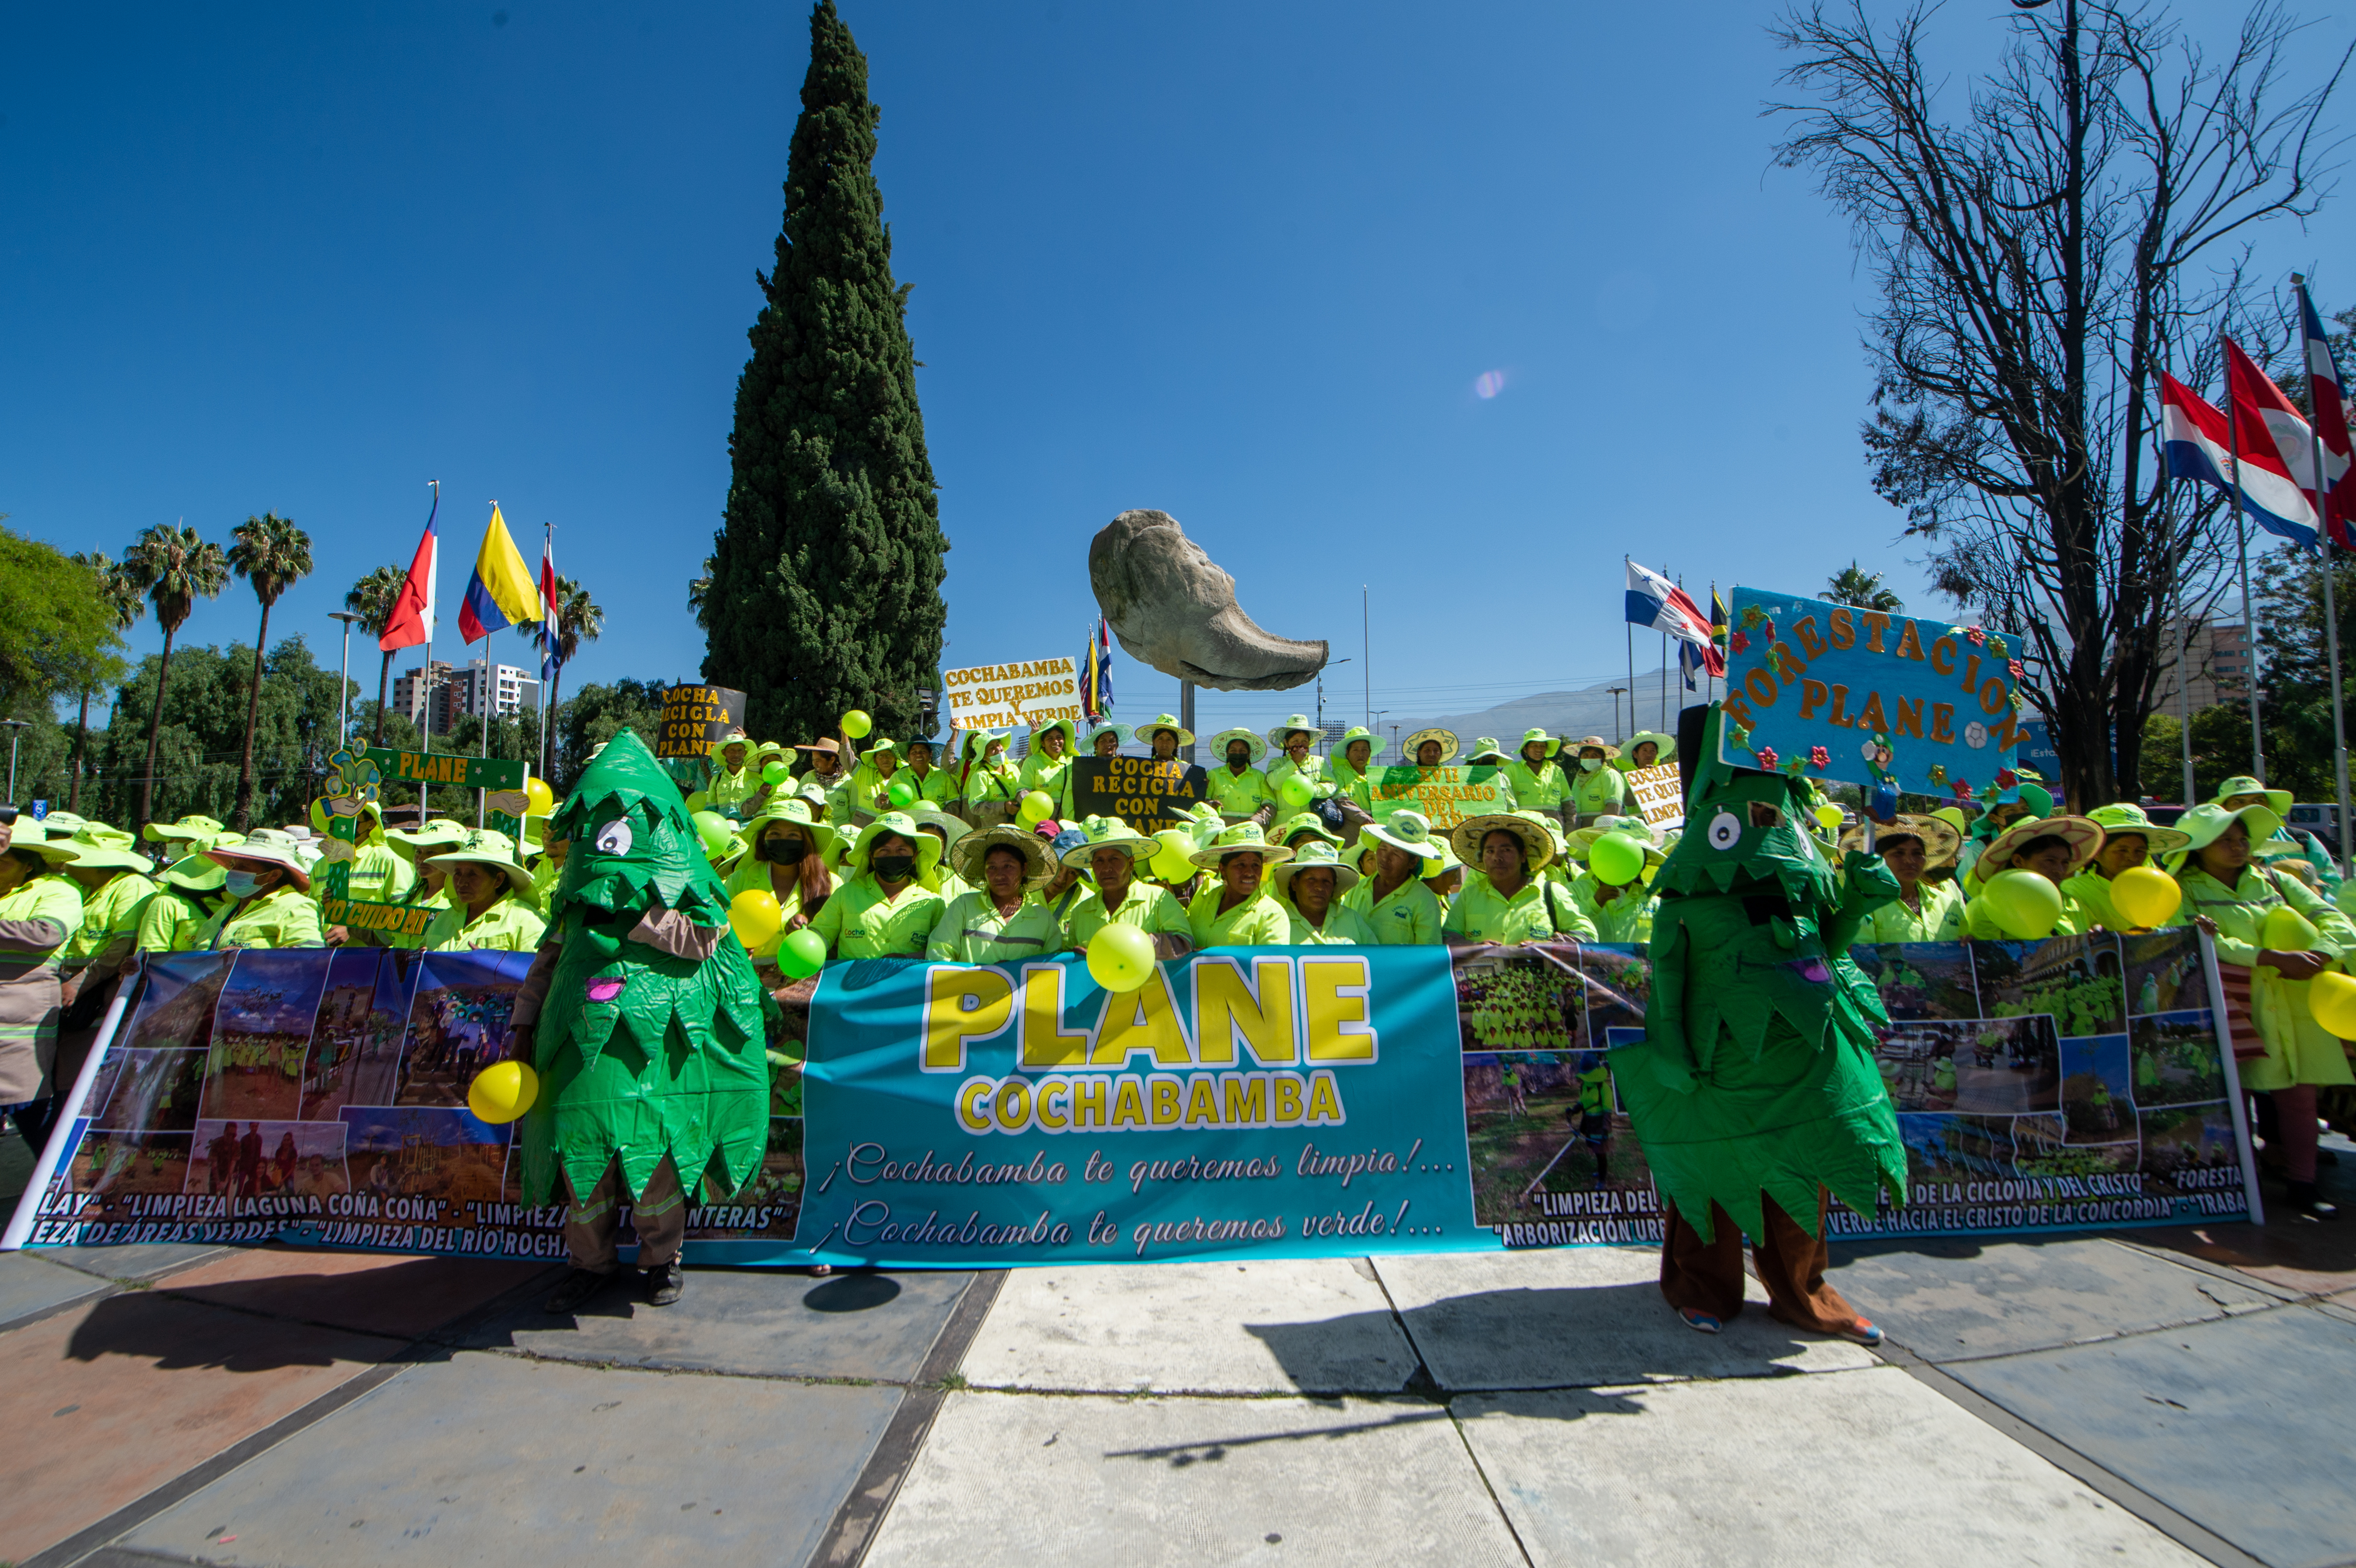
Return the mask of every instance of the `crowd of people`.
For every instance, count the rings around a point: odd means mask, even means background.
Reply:
[[[1628,771],[1676,762],[1675,739],[1645,731],[1620,741],[1526,731],[1512,749],[1434,729],[1409,735],[1387,770],[1370,730],[1352,728],[1327,746],[1308,717],[1208,737],[1204,795],[1174,835],[1076,811],[1073,759],[1129,753],[1173,761],[1198,742],[1173,715],[1135,727],[1057,721],[1035,729],[1018,764],[1001,732],[963,731],[950,741],[762,742],[731,732],[677,776],[687,807],[725,823],[725,838],[707,848],[730,893],[773,892],[782,923],[751,955],[765,984],[782,997],[796,982],[779,969],[780,947],[801,930],[815,933],[829,960],[905,956],[985,964],[1082,950],[1109,923],[1145,930],[1162,957],[1235,945],[1646,943],[1656,902],[1649,885],[1678,830],[1655,830],[1636,809]],[[237,833],[201,815],[128,831],[57,812],[42,820],[0,812],[0,1103],[37,1144],[55,1093],[79,1063],[59,1060],[59,1040],[89,1029],[140,954],[370,944],[413,948],[536,950],[568,847],[533,816],[519,838],[444,817],[391,829],[372,803],[355,818],[348,896],[409,914],[385,930],[328,923],[318,894],[325,839],[301,825]],[[2271,1095],[2292,1207],[2322,1215],[2315,1184],[2318,1090],[2353,1083],[2342,1045],[2312,1018],[2307,985],[2356,950],[2356,926],[2337,901],[2356,896],[2328,856],[2285,827],[2288,795],[2239,777],[2169,827],[2126,802],[2071,814],[2029,774],[1981,811],[1952,805],[1873,826],[1824,805],[1810,827],[1828,848],[1869,848],[1895,876],[1901,896],[1870,913],[1858,940],[1885,944],[2012,936],[1987,889],[2001,871],[2029,870],[2059,890],[2058,933],[2134,930],[2111,901],[2111,881],[2135,866],[2163,866],[2183,891],[2174,923],[2199,921],[2214,933],[2222,962],[2248,967],[2265,1054],[2244,1067],[2244,1084]],[[1416,770],[1453,765],[1495,786],[1493,805],[1442,829],[1409,805]],[[2293,910],[2312,933],[2297,950],[2269,944],[2268,913]]]

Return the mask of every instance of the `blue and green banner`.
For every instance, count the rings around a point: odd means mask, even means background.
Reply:
[[[878,960],[830,968],[819,992],[805,1094],[810,1129],[799,1242],[825,1263],[889,1266],[977,1266],[1078,1262],[1352,1255],[1494,1246],[1474,1222],[1468,1176],[1454,978],[1446,949],[1309,947],[1216,951],[1163,964],[1139,991],[1106,992],[1077,959],[980,966]]]

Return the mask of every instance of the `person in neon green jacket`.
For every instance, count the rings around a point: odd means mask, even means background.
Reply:
[[[389,845],[383,827],[381,806],[373,801],[362,803],[360,814],[354,821],[355,844],[347,886],[351,899],[380,902],[400,902],[413,884],[415,874],[410,863]]]
[[[1224,760],[1224,764],[1209,771],[1206,787],[1207,795],[1226,819],[1257,819],[1263,829],[1272,817],[1275,803],[1266,774],[1255,764],[1266,754],[1265,742],[1254,732],[1241,728],[1226,731],[1213,737],[1211,743]]]
[[[79,887],[60,870],[74,856],[68,839],[50,839],[39,823],[10,809],[11,823],[0,827],[0,1109],[15,1119],[27,1142],[37,1152],[48,1136],[54,1094],[52,1068],[62,1028],[58,955],[81,923],[83,900]]]
[[[1611,764],[1614,770],[1624,773],[1632,769],[1667,764],[1676,759],[1676,746],[1673,737],[1656,731],[1638,731],[1624,741]]]
[[[83,921],[59,955],[66,993],[64,1006],[74,1006],[77,978],[85,971],[94,971],[94,980],[113,973],[133,950],[143,908],[159,891],[152,876],[153,863],[131,848],[134,841],[129,833],[100,825],[86,825],[74,831],[68,841],[75,856],[65,870],[83,892]]]
[[[1022,792],[1019,771],[1005,757],[1005,737],[986,731],[966,731],[961,740],[961,762],[964,773],[964,801],[969,819],[977,827],[1000,826],[1013,818]]]
[[[948,771],[936,765],[934,743],[928,738],[909,741],[906,748],[907,768],[910,782],[917,790],[916,804],[929,804],[941,808],[954,807],[961,803],[961,793]]]
[[[748,814],[748,803],[764,787],[750,741],[742,731],[733,731],[708,747],[709,771],[703,789],[707,808],[734,820]]]
[[[1655,901],[1643,879],[1644,871],[1656,869],[1666,859],[1642,819],[1607,816],[1568,836],[1564,858],[1586,871],[1569,884],[1574,903],[1594,926],[1600,942],[1617,944],[1645,944],[1651,937]],[[1616,834],[1637,842],[1644,855],[1636,877],[1622,882],[1607,881],[1592,864],[1592,851],[1597,841],[1608,834]]]
[[[946,904],[938,890],[939,847],[933,836],[921,830],[907,814],[895,811],[884,814],[861,829],[844,860],[846,877],[809,925],[827,945],[830,957],[849,958],[922,955]]]
[[[2118,912],[2112,899],[2112,881],[2123,871],[2150,863],[2190,846],[2190,836],[2179,830],[2151,824],[2140,807],[2131,803],[2115,803],[2096,808],[2086,816],[2104,829],[2104,840],[2094,859],[2062,884],[2063,893],[2082,910],[2089,930],[2098,928],[2122,933],[2139,929]]]
[[[390,848],[411,867],[409,884],[398,900],[388,901],[409,910],[424,910],[435,914],[450,907],[445,869],[430,866],[431,856],[462,842],[473,829],[453,819],[437,817],[415,830],[390,829],[386,835]],[[329,945],[343,945],[356,940],[373,945],[414,949],[423,946],[423,928],[414,935],[397,931],[353,932],[341,925],[327,928],[324,933]]]
[[[899,742],[888,738],[872,738],[841,796],[847,816],[838,825],[852,830],[883,812],[916,804],[914,793],[905,803],[894,803],[890,795],[892,781],[900,774],[903,754]]]
[[[2309,1219],[2331,1218],[2337,1208],[2319,1196],[2316,1178],[2318,1090],[2356,1083],[2343,1042],[2313,1016],[2310,989],[2315,978],[2328,971],[2346,972],[2350,954],[2356,953],[2356,923],[2294,877],[2274,872],[2255,861],[2254,848],[2271,839],[2281,821],[2264,805],[2232,809],[2211,803],[2191,808],[2174,825],[2190,836],[2190,845],[2172,857],[2172,869],[2184,896],[2171,926],[2201,922],[2211,932],[2219,962],[2249,968],[2251,1012],[2265,1054],[2239,1062],[2244,1090],[2274,1094],[2290,1211]],[[2298,915],[2315,933],[2299,947],[2276,947],[2283,923],[2269,918],[2286,909]]]
[[[1451,900],[1442,923],[1443,937],[1451,947],[1597,939],[1594,925],[1577,906],[1568,888],[1539,874],[1555,856],[1553,840],[1540,825],[1513,813],[1476,816],[1459,825],[1451,836],[1459,861],[1480,866],[1481,876],[1467,879],[1461,891]]]
[[[1343,901],[1342,896],[1360,882],[1360,873],[1343,862],[1331,843],[1312,840],[1290,862],[1275,867],[1269,876],[1289,918],[1287,941],[1290,945],[1378,945],[1376,936],[1360,913]]]
[[[161,874],[157,893],[144,904],[134,948],[140,954],[195,951],[198,941],[225,901],[226,869],[199,852],[186,855]],[[242,835],[224,834],[218,842],[241,842]],[[127,974],[133,965],[126,961],[122,969]]]
[[[1084,842],[1066,848],[1061,858],[1066,868],[1083,870],[1092,890],[1074,907],[1065,924],[1070,945],[1084,951],[1089,940],[1107,924],[1119,923],[1145,931],[1153,938],[1158,958],[1182,957],[1194,949],[1193,930],[1183,904],[1168,890],[1137,875],[1159,848],[1156,841],[1137,833],[1119,817],[1091,816],[1081,824]]]
[[[1344,733],[1327,760],[1327,776],[1335,784],[1337,795],[1355,805],[1362,811],[1373,816],[1372,787],[1369,777],[1373,768],[1373,760],[1378,742],[1372,731],[1364,726],[1353,726]]]
[[[1311,751],[1318,732],[1306,714],[1294,714],[1265,733],[1275,758],[1265,770],[1266,784],[1280,813],[1288,814],[1312,802],[1334,796],[1338,786],[1327,776],[1327,760]],[[1307,800],[1297,805],[1284,801],[1284,782],[1298,776],[1309,791]]]
[[[1900,899],[1866,912],[1856,940],[1872,944],[1957,941],[1965,935],[1965,898],[1953,880],[1932,880],[1930,873],[1953,863],[1961,845],[1961,835],[1946,819],[1902,813],[1890,826],[1877,828],[1873,848],[1901,888]],[[1842,851],[1864,852],[1864,828],[1861,823],[1845,829],[1837,845]]]
[[[1258,824],[1247,822],[1224,828],[1207,847],[1190,857],[1194,865],[1215,873],[1190,903],[1187,912],[1197,948],[1285,944],[1291,928],[1286,912],[1262,886],[1267,867],[1290,859],[1293,852],[1267,844]]]
[[[848,792],[852,772],[843,762],[841,747],[834,739],[823,736],[814,741],[797,745],[797,751],[809,757],[809,769],[795,783],[795,792],[808,798],[813,791],[823,796],[828,809],[827,819],[848,831],[850,827]]]
[[[1015,826],[980,829],[962,838],[952,859],[959,878],[979,885],[947,902],[927,943],[926,956],[933,961],[967,964],[1015,963],[1052,956],[1067,946],[1062,924],[1038,898],[1038,891],[1053,872],[1044,844],[1033,833]]]
[[[1432,836],[1428,819],[1415,811],[1400,811],[1361,830],[1359,855],[1360,878],[1343,893],[1343,901],[1363,917],[1376,942],[1383,944],[1430,944],[1440,943],[1444,912],[1439,899],[1423,879],[1440,861],[1445,842]],[[1370,872],[1364,864],[1369,851],[1375,862]]]
[[[1020,790],[1024,793],[1035,790],[1047,794],[1055,804],[1058,813],[1068,811],[1068,792],[1072,761],[1077,743],[1076,724],[1070,720],[1057,720],[1043,726],[1033,727],[1030,748],[1022,764],[1018,779]]]
[[[1517,806],[1559,816],[1569,784],[1560,765],[1555,760],[1561,741],[1538,727],[1525,731],[1516,757],[1507,763],[1504,770]]]
[[[1995,903],[1986,896],[1989,880],[2008,869],[2032,871],[2052,882],[2060,896],[2062,911],[2052,931],[2056,934],[2084,933],[2093,923],[2090,914],[2067,891],[2065,884],[2095,857],[2104,840],[2103,829],[2088,818],[2069,815],[2021,820],[1995,837],[1981,854],[1973,871],[1978,886],[1965,908],[1965,934],[1971,940],[2013,940],[1997,915]]]
[[[778,901],[780,928],[767,941],[747,949],[765,987],[774,992],[787,984],[777,968],[776,956],[783,940],[809,923],[841,883],[829,865],[839,840],[835,828],[818,821],[809,803],[795,796],[779,801],[773,809],[744,826],[749,850],[724,879],[723,890],[731,901],[745,891],[766,891]]]
[[[433,857],[444,871],[451,906],[438,912],[424,933],[423,945],[426,951],[490,950],[514,952],[537,952],[547,921],[536,906],[530,876],[507,835],[484,829],[471,834],[465,842]]]
[[[1619,755],[1619,749],[1593,734],[1562,743],[1573,756],[1573,766],[1568,771],[1569,789],[1566,804],[1574,827],[1591,826],[1596,816],[1626,815],[1627,785],[1622,773],[1606,765]]]
[[[227,870],[223,887],[230,900],[209,924],[197,945],[209,949],[323,947],[326,944],[317,904],[309,897],[311,880],[290,837],[274,829],[255,829],[235,845],[219,845],[206,853]]]

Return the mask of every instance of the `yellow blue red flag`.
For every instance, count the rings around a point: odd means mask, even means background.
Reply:
[[[496,502],[462,604],[459,622],[463,639],[469,643],[486,638],[491,632],[519,624],[541,622],[545,613],[540,592],[513,543]]]

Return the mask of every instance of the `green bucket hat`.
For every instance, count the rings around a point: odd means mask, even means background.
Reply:
[[[2147,853],[2152,859],[2190,846],[2190,835],[2172,827],[2152,824],[2140,806],[2130,803],[2115,803],[2095,808],[2085,815],[2104,828],[2106,837],[2127,836],[2142,837],[2146,841]]]
[[[1332,831],[1314,812],[1303,811],[1268,829],[1267,838],[1271,843],[1298,848],[1293,841],[1297,836],[1306,834],[1338,848],[1342,843],[1341,836]]]
[[[930,886],[942,859],[942,845],[930,834],[923,832],[910,814],[894,810],[881,815],[861,830],[844,859],[853,873],[868,872],[873,841],[887,833],[905,837],[917,848],[917,879]]]
[[[413,865],[439,851],[463,842],[475,830],[454,819],[441,818],[428,820],[422,827],[413,830],[386,829],[385,837],[393,850]]]
[[[1070,719],[1058,719],[1044,724],[1031,726],[1031,745],[1034,751],[1038,750],[1040,741],[1051,731],[1061,731],[1066,737],[1065,755],[1073,755],[1078,750],[1079,739],[1077,723]]]
[[[1359,741],[1365,741],[1369,746],[1368,762],[1370,765],[1382,748],[1382,740],[1366,726],[1351,726],[1330,748],[1329,755],[1346,761],[1346,754],[1350,746]]]
[[[1215,762],[1221,763],[1226,763],[1228,745],[1238,741],[1246,743],[1250,763],[1257,764],[1268,754],[1269,748],[1260,736],[1248,729],[1239,727],[1224,731],[1211,737],[1210,743]]]
[[[1544,747],[1543,757],[1553,758],[1558,753],[1561,744],[1561,738],[1551,735],[1542,728],[1531,728],[1525,731],[1515,751],[1516,757],[1522,756],[1528,745],[1534,742],[1541,742]]]
[[[512,891],[531,898],[534,887],[530,872],[523,864],[513,841],[508,835],[492,830],[470,830],[458,844],[434,851],[426,857],[445,868],[463,863],[489,866],[502,872]]]
[[[170,824],[151,821],[141,829],[141,837],[150,842],[166,843],[187,847],[188,851],[198,850],[221,837],[227,830],[220,821],[199,814],[189,814]]]
[[[1674,737],[1649,731],[1638,731],[1627,738],[1618,750],[1618,757],[1633,764],[1633,752],[1639,745],[1648,741],[1655,745],[1657,751],[1651,765],[1662,765],[1675,761],[1676,747]]]
[[[1245,822],[1226,828],[1215,837],[1206,846],[1189,858],[1193,863],[1206,869],[1216,870],[1226,855],[1248,852],[1260,855],[1264,864],[1270,865],[1294,859],[1294,851],[1280,846],[1269,845],[1257,823]]]
[[[754,743],[742,729],[733,729],[709,744],[706,749],[707,757],[715,766],[725,766],[723,752],[730,746],[740,745],[746,749],[748,763],[754,760],[755,754]]]
[[[1092,725],[1082,738],[1078,750],[1084,754],[1093,754],[1098,740],[1108,733],[1113,736],[1117,746],[1130,742],[1132,737],[1128,730],[1119,724],[1106,721]]]
[[[169,886],[196,894],[209,894],[220,891],[226,885],[227,869],[201,851],[194,851],[173,862],[161,875],[160,880]],[[225,848],[242,842],[242,835],[225,833],[212,847]]]
[[[2278,818],[2287,819],[2294,797],[2291,792],[2269,788],[2254,776],[2239,775],[2224,780],[2210,803],[2222,805],[2226,800],[2240,795],[2259,795],[2264,796],[2265,805]]]
[[[70,833],[70,841],[74,850],[73,868],[80,869],[109,869],[151,875],[155,869],[152,859],[130,848],[134,841],[130,834],[98,824],[87,824]],[[53,815],[46,827],[55,824]]]
[[[2169,869],[2178,871],[2187,863],[2191,853],[2217,840],[2236,820],[2243,821],[2254,851],[2281,827],[2281,818],[2266,806],[2254,805],[2231,810],[2213,801],[2192,807],[2178,819],[2177,826],[2188,838],[2185,847],[2169,856]]]
[[[70,835],[51,835],[41,823],[28,816],[20,816],[13,828],[9,848],[32,852],[44,859],[52,869],[63,869],[78,861],[77,847]]]
[[[1361,872],[1343,859],[1333,845],[1314,841],[1300,848],[1292,861],[1275,868],[1269,874],[1280,893],[1289,898],[1293,879],[1305,870],[1324,869],[1335,872],[1335,897],[1347,891],[1361,880]]]
[[[1433,834],[1428,817],[1412,810],[1397,811],[1382,821],[1361,827],[1361,839],[1387,845],[1428,861],[1439,859],[1446,841]]]
[[[1087,840],[1065,850],[1061,858],[1063,868],[1086,871],[1090,868],[1095,851],[1101,848],[1119,848],[1128,851],[1133,862],[1150,860],[1162,848],[1157,840],[1139,833],[1120,817],[1090,816],[1078,825]]]
[[[1176,716],[1165,713],[1137,728],[1135,737],[1150,748],[1158,731],[1169,730],[1175,737],[1177,747],[1183,748],[1194,744],[1195,739],[1194,732],[1182,727]]]
[[[1306,733],[1312,744],[1315,743],[1321,733],[1321,728],[1305,714],[1296,713],[1265,732],[1266,740],[1272,752],[1281,752],[1291,733],[1298,731]]]
[[[822,859],[832,864],[840,836],[836,828],[815,816],[809,803],[797,795],[772,802],[761,814],[744,824],[742,835],[748,848],[760,841],[771,823],[787,823],[798,828],[819,851]]]
[[[1494,737],[1477,737],[1466,759],[1472,764],[1503,765],[1509,759]]]

